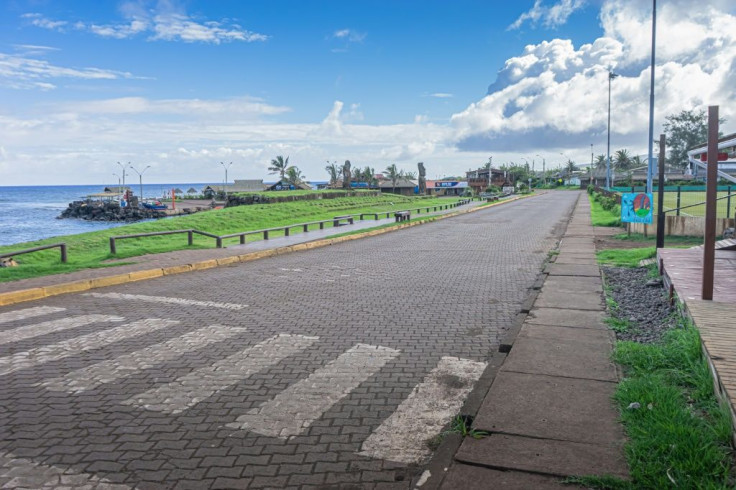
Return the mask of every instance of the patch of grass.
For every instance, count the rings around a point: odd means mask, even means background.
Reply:
[[[670,247],[688,246],[703,245],[703,237],[683,236],[665,236],[665,246]],[[639,233],[632,233],[630,236],[626,233],[613,236],[614,239],[625,241],[646,242],[656,242],[656,235],[645,236]]]
[[[625,333],[633,331],[636,329],[636,324],[626,319],[610,317],[603,320],[608,325],[610,329],[618,333]]]
[[[621,216],[620,206],[616,206],[610,211],[603,208],[600,203],[596,201],[589,195],[589,199],[591,204],[591,221],[593,226],[610,227],[616,227],[621,226],[620,214]]]
[[[713,392],[713,382],[709,368],[702,354],[699,335],[696,329],[680,317],[680,327],[666,333],[661,344],[641,344],[633,342],[618,342],[613,356],[615,361],[623,365],[627,376],[618,386],[615,396],[629,440],[625,449],[632,479],[630,488],[734,488],[734,482],[731,472],[731,419],[728,410],[720,405]],[[632,403],[638,403],[640,408],[629,409]]]
[[[480,439],[489,435],[488,432],[471,428],[472,422],[472,418],[466,416],[458,415],[452,420],[449,431],[447,432],[460,434],[463,437],[472,437],[475,439]]]
[[[312,221],[326,220],[338,215],[389,212],[397,210],[444,205],[456,201],[456,199],[412,197],[389,194],[375,196],[366,196],[290,202],[270,204],[241,206],[203,212],[191,215],[137,223],[88,233],[58,237],[8,246],[0,246],[0,253],[54,243],[62,241],[67,243],[69,260],[67,264],[60,264],[58,249],[43,251],[16,257],[21,266],[0,269],[0,282],[75,271],[83,269],[122,265],[118,262],[110,264],[104,261],[193,248],[198,249],[215,248],[215,241],[210,238],[195,235],[193,246],[188,248],[186,234],[170,235],[118,241],[117,255],[113,256],[109,254],[109,237],[113,236],[192,228],[220,235]],[[246,240],[253,241],[261,239],[261,235],[251,235]],[[271,237],[283,236],[283,231],[270,232]],[[238,238],[234,238],[224,244],[237,243]],[[291,229],[292,233],[298,233],[301,229]]]
[[[598,263],[602,265],[607,265],[619,267],[638,267],[641,260],[652,258],[656,256],[656,247],[642,247],[644,248],[620,249],[611,249],[598,251],[596,255]]]

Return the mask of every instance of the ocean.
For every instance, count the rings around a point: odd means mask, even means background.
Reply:
[[[89,185],[87,186],[34,186],[0,187],[0,245],[8,245],[53,237],[87,232],[120,226],[126,223],[95,222],[72,219],[56,219],[70,202],[83,199],[88,195],[102,192],[106,185]],[[166,191],[176,187],[185,191],[192,187],[200,191],[208,184],[186,184],[143,184],[143,197],[162,197]],[[139,195],[139,185],[132,186],[136,195]]]

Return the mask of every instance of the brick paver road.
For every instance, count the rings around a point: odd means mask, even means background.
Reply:
[[[254,262],[0,308],[0,488],[252,488],[275,487],[405,488],[432,454],[427,443],[453,417],[482,372],[486,360],[512,322],[563,227],[578,193],[561,191],[385,235]]]

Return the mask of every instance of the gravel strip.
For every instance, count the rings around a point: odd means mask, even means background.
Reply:
[[[660,282],[652,286],[648,268],[634,268],[602,267],[609,293],[619,307],[617,311],[608,313],[620,319],[627,320],[632,324],[632,328],[625,332],[615,332],[618,340],[633,341],[643,343],[650,343],[657,342],[666,331],[674,327],[672,316],[673,310],[670,306],[665,291]]]

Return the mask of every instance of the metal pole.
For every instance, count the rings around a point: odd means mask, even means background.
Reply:
[[[617,75],[610,70],[609,69],[608,76],[609,85],[608,90],[608,116],[607,145],[606,186],[607,189],[610,189],[612,183],[611,180],[611,172],[610,149],[610,136],[611,114],[611,82]]]
[[[677,185],[677,199],[676,206],[677,210],[676,212],[676,216],[680,216],[681,198],[681,185]]]
[[[655,52],[656,30],[656,0],[653,0],[652,27],[652,40],[651,63],[650,86],[650,97],[649,120],[649,135],[648,158],[647,187],[647,192],[652,192],[652,183],[654,171],[653,160],[653,136],[654,114],[654,94],[655,72]]]
[[[660,134],[660,146],[658,166],[659,166],[658,193],[658,200],[657,229],[656,248],[663,248],[664,246],[665,219],[664,206],[664,191],[665,139],[665,134]]]
[[[708,300],[713,300],[714,279],[715,249],[717,192],[718,140],[718,123],[719,106],[709,106],[708,127],[707,172],[705,227],[703,259],[702,286],[701,299]]]

